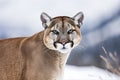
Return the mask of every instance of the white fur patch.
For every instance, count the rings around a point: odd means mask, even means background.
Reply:
[[[57,45],[57,50],[62,53],[64,54],[65,53],[70,53],[72,49],[71,47],[71,43],[66,43],[64,47],[63,45],[59,43],[55,44]]]

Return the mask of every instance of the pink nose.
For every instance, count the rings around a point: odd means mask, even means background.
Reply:
[[[60,41],[64,46],[66,44],[67,40],[68,39],[63,39]]]

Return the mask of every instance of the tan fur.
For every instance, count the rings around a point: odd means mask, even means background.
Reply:
[[[0,80],[62,80],[62,78],[64,66],[66,62],[67,58],[69,54],[70,53],[62,54],[56,50],[52,50],[46,47],[46,45],[44,43],[45,34],[48,35],[51,28],[48,29],[40,32],[30,37],[26,37],[16,38],[10,39],[0,40]],[[57,17],[55,21],[61,21],[61,17]],[[77,32],[79,33],[79,37],[81,37],[80,32],[77,27]],[[53,24],[56,24],[54,23],[53,22],[50,26],[52,27]],[[69,19],[67,19],[65,20],[69,22]],[[77,44],[79,44],[80,40],[79,41]]]

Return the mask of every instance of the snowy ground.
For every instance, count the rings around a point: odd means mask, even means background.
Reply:
[[[92,66],[83,66],[83,67],[69,66],[67,65],[65,69],[64,78],[64,80],[120,80],[120,77],[114,74],[109,72],[106,70],[102,69]]]

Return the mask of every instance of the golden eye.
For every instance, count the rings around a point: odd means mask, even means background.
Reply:
[[[50,31],[57,35],[59,35],[59,32],[56,30],[54,30]]]
[[[76,30],[71,29],[66,33],[71,34]]]

